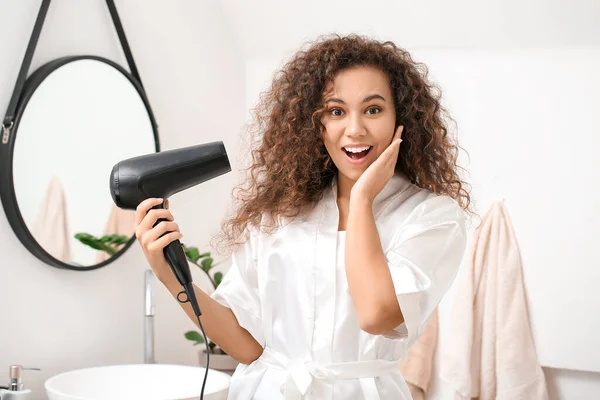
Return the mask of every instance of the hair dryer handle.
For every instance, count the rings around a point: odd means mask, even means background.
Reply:
[[[192,282],[192,278],[188,262],[182,244],[179,240],[175,240],[167,245],[163,250],[164,255],[178,281],[182,286],[186,286]],[[156,209],[160,209],[164,208],[164,204],[160,204],[152,208]],[[154,226],[158,225],[161,221],[168,221],[165,219],[159,219]],[[166,232],[161,237],[167,234]]]

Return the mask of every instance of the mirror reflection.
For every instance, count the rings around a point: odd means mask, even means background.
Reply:
[[[123,159],[154,152],[156,145],[151,118],[142,97],[126,75],[108,63],[93,59],[83,59],[67,63],[50,73],[33,92],[22,115],[18,128],[18,136],[15,142],[13,172],[16,199],[25,224],[35,239],[45,251],[58,260],[74,266],[91,266],[107,260],[133,236],[133,212],[115,207],[108,189],[108,173],[114,164]]]

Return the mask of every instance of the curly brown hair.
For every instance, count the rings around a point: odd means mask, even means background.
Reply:
[[[337,173],[337,168],[331,160],[323,142],[321,117],[324,111],[324,91],[340,71],[357,66],[373,66],[387,74],[394,97],[397,125],[405,125],[396,170],[405,174],[413,184],[453,198],[468,212],[471,203],[469,194],[457,172],[458,143],[448,135],[447,123],[453,121],[440,103],[441,93],[438,87],[427,80],[428,70],[426,66],[413,60],[410,54],[390,41],[383,42],[357,35],[321,37],[299,52],[276,73],[270,89],[262,93],[258,105],[252,110],[254,123],[251,129],[251,164],[246,170],[246,182],[233,189],[233,197],[237,205],[235,214],[223,223],[220,238],[231,246],[237,244],[249,226],[271,229],[277,226],[274,222],[280,216],[293,218],[319,201]]]

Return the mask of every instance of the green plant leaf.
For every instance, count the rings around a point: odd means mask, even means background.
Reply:
[[[109,245],[104,243],[99,239],[92,235],[87,233],[81,232],[82,233],[77,233],[73,236],[82,243],[97,250],[104,251],[111,255],[115,254],[117,250]]]
[[[196,263],[200,257],[199,251],[197,247],[189,247],[189,248],[184,246],[184,251],[188,259],[189,258],[192,262]]]
[[[220,285],[220,284],[222,281],[223,277],[223,273],[220,272],[216,272],[214,275],[214,279],[216,286]],[[215,288],[216,290],[216,287]]]
[[[202,268],[203,270],[207,272],[211,269],[213,261],[213,259],[209,257],[210,258],[206,258],[201,262]]]
[[[189,331],[184,334],[184,335],[186,339],[197,342],[195,344],[195,345],[204,343],[204,339],[203,335],[196,331]]]
[[[111,235],[106,235],[99,239],[103,242],[110,244],[117,245],[117,246],[122,245],[128,242],[129,238],[128,237],[124,235],[113,234]]]

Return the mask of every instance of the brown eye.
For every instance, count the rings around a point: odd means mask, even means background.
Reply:
[[[330,114],[334,116],[341,116],[343,115],[343,111],[342,110],[338,108],[334,108],[329,111]]]
[[[381,112],[381,109],[378,107],[369,107],[371,108],[367,109],[367,113],[372,115],[377,114]],[[373,112],[370,112],[371,111]]]

